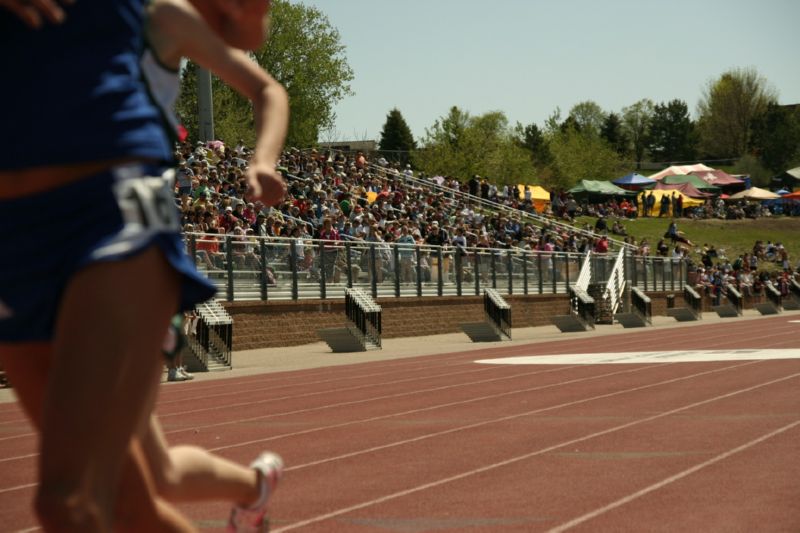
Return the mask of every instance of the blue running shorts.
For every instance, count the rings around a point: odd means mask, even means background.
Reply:
[[[35,195],[0,201],[0,223],[4,236],[4,245],[0,257],[0,342],[51,341],[60,299],[71,277],[88,265],[99,262],[123,260],[156,245],[171,265],[181,276],[182,282],[179,311],[185,311],[215,295],[215,287],[198,272],[186,252],[180,232],[180,219],[174,200],[172,172],[163,173],[142,165],[135,164],[120,166],[92,177]],[[120,283],[136,283],[130,279],[120,279]]]

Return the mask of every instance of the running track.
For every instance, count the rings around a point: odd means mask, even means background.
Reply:
[[[800,349],[800,314],[787,314],[767,319],[741,319],[671,330],[652,329],[517,346],[497,345],[475,351],[183,384],[163,388],[158,410],[172,443],[196,443],[237,461],[248,462],[264,448],[279,451],[287,462],[287,474],[272,503],[273,531],[421,532],[434,531],[800,531],[800,352],[797,359],[606,365],[484,365],[475,360],[510,356],[655,350]],[[16,404],[0,404],[0,531],[22,531],[36,526],[29,508],[35,475],[36,441]],[[202,530],[221,530],[229,506],[214,503],[181,507]]]

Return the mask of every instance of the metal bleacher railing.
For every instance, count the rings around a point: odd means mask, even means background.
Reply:
[[[604,298],[609,302],[609,310],[612,316],[618,311],[620,306],[623,301],[625,286],[626,282],[624,269],[625,265],[625,249],[621,249],[618,253],[612,269],[608,277],[604,293]]]
[[[398,245],[354,240],[341,241],[187,233],[185,237],[190,254],[199,269],[217,285],[220,298],[227,301],[260,300],[343,299],[346,288],[358,287],[373,297],[439,296],[446,295],[480,295],[489,287],[503,294],[564,294],[577,283],[586,257],[576,253],[531,251],[527,250]],[[666,258],[627,255],[628,284],[647,290],[680,290],[684,287],[685,265]],[[606,283],[617,254],[590,254],[594,264],[593,283]]]
[[[447,198],[458,200],[483,208],[487,211],[503,213],[512,216],[516,216],[523,220],[529,221],[540,227],[547,227],[562,231],[572,232],[579,235],[598,238],[602,235],[581,228],[575,227],[555,219],[538,214],[513,208],[506,205],[456,190],[448,186],[440,185],[435,181],[413,177],[393,169],[373,164],[368,164],[370,169],[377,172],[383,172],[396,178],[402,179],[407,183],[440,192]],[[608,238],[609,244],[613,249],[624,248],[634,250],[635,246],[613,238]]]

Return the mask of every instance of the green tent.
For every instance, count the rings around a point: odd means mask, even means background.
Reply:
[[[628,191],[619,187],[608,181],[584,180],[580,180],[577,185],[567,192],[578,198],[602,199],[603,197],[624,196],[636,196],[636,191]]]
[[[669,185],[678,185],[686,183],[689,183],[702,192],[718,192],[720,191],[719,187],[711,185],[700,177],[692,175],[669,175],[671,176],[666,176],[660,180],[661,183]]]

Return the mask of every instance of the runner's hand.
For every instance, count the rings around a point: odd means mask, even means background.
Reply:
[[[37,29],[43,26],[45,19],[54,24],[60,24],[65,20],[66,15],[59,3],[68,4],[74,3],[74,0],[60,0],[60,2],[55,0],[0,0],[0,8],[4,8],[14,13],[29,26]]]
[[[252,161],[247,173],[247,179],[248,187],[247,198],[251,201],[260,201],[267,206],[274,206],[280,202],[285,198],[287,190],[287,186],[282,176],[276,169],[274,165],[260,165]]]

